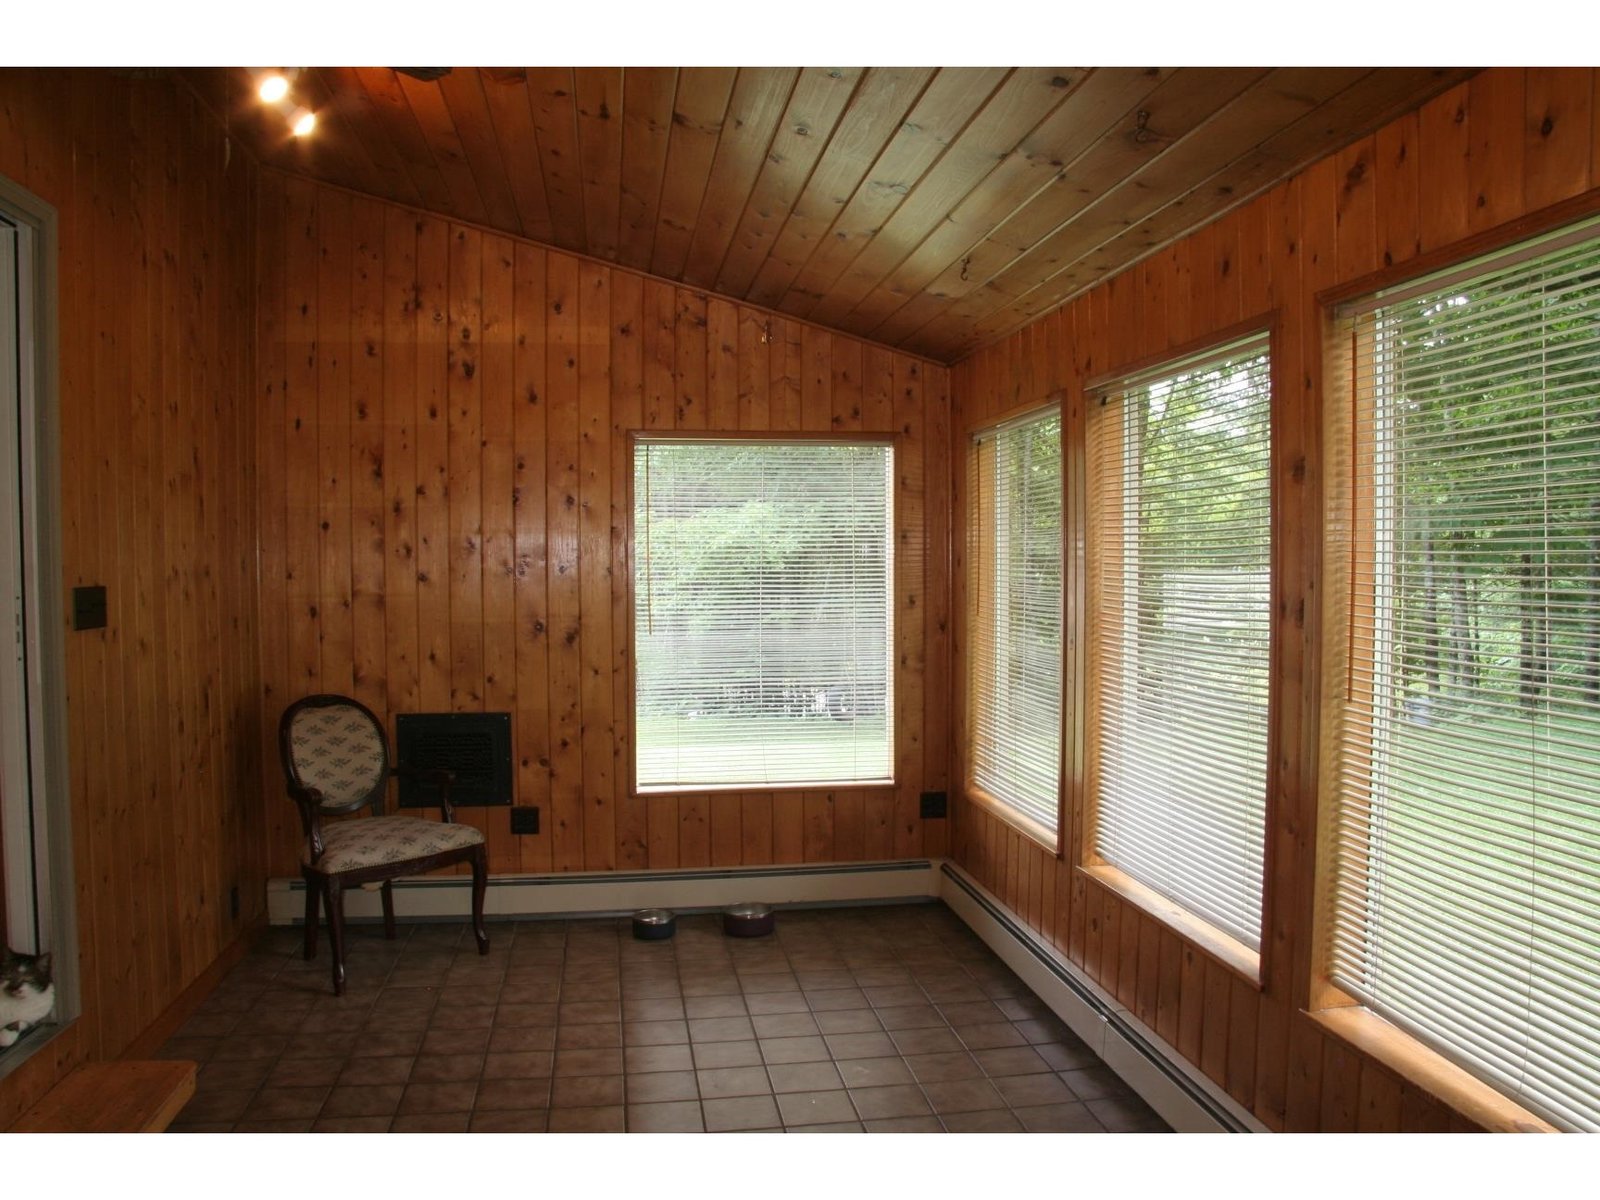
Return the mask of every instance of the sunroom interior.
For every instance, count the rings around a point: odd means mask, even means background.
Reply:
[[[173,1129],[826,1130],[1438,1132],[1600,1130],[1600,169],[1600,76],[1591,68],[282,67],[0,68],[0,261],[8,278],[7,578],[20,655],[6,677],[6,967],[51,952],[56,1008],[0,1051],[0,1128],[21,1127],[88,1066],[184,1062]],[[501,782],[453,814],[485,849],[488,953],[473,945],[466,865],[400,878],[392,942],[381,918],[391,890],[344,893],[349,984],[337,995],[326,940],[305,960],[307,832],[286,791],[284,711],[319,694],[370,709],[402,766],[429,742],[400,717],[504,715]],[[286,1047],[348,1028],[391,1039],[376,1065],[345,1044],[321,1070]],[[770,904],[775,934],[727,937],[726,905]],[[638,909],[677,913],[673,939],[639,940]],[[385,813],[438,818],[390,786]]]

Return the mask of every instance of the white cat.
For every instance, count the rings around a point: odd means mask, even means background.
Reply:
[[[54,990],[50,972],[51,958],[49,953],[33,956],[13,953],[7,948],[0,962],[0,1048],[9,1047],[31,1026],[48,1016],[54,1006]]]

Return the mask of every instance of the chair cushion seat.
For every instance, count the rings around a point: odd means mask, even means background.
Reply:
[[[383,816],[332,822],[323,826],[324,854],[314,865],[319,872],[333,874],[387,864],[400,863],[479,844],[485,841],[482,832],[470,826],[404,816]],[[303,856],[306,863],[311,866],[309,851]]]

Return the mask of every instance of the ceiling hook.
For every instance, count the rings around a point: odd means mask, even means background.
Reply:
[[[959,277],[961,281],[966,282],[969,278],[969,270],[971,257],[967,256],[962,260],[960,273]]]

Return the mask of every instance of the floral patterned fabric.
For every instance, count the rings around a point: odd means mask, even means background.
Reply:
[[[331,874],[419,858],[449,850],[472,846],[483,842],[483,833],[473,827],[403,816],[385,816],[332,822],[323,826],[324,855],[314,864],[319,871]],[[304,861],[311,864],[308,850]]]
[[[385,770],[386,752],[381,733],[360,710],[340,705],[304,708],[293,717],[290,733],[291,749],[295,771],[301,784],[319,789],[326,805],[341,805],[365,796],[381,779]]]

